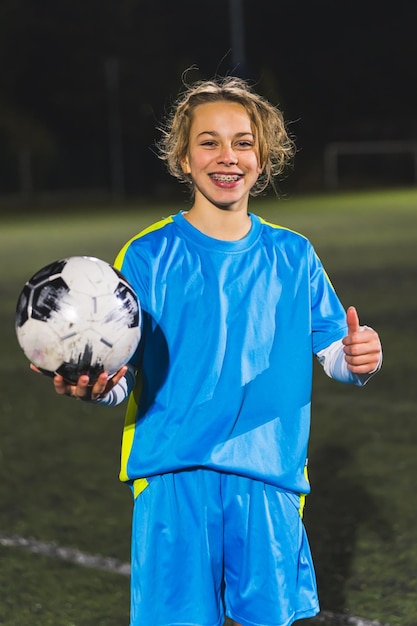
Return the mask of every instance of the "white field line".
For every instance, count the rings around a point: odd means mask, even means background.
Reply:
[[[31,538],[26,538],[15,535],[7,535],[0,532],[0,545],[7,547],[12,547],[22,548],[33,553],[55,558],[85,567],[107,571],[125,576],[130,576],[130,564],[123,562],[111,557],[106,557],[88,554],[74,548],[60,547],[53,543],[44,542]],[[347,615],[337,614],[327,611],[322,611],[313,621],[320,623],[327,623],[332,622],[334,626],[390,626],[374,620],[368,620],[360,617]]]
[[[328,624],[331,622],[333,626],[389,626],[389,624],[383,624],[379,622],[374,620],[370,620],[355,616],[341,614],[337,614],[327,611],[321,611],[319,615],[314,618],[314,621],[320,623],[320,622]]]
[[[96,569],[108,571],[126,576],[130,576],[130,564],[122,562],[116,559],[110,557],[96,556],[85,553],[73,548],[61,547],[53,543],[47,543],[31,538],[26,538],[14,535],[10,537],[0,532],[0,545],[8,547],[18,547],[34,553],[56,558],[82,566]]]

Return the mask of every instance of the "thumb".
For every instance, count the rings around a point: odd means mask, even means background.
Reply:
[[[347,314],[346,316],[348,328],[348,335],[352,334],[359,331],[360,327],[359,318],[355,307],[351,306],[347,309]]]

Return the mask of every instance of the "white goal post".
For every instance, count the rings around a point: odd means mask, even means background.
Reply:
[[[414,183],[417,183],[417,141],[346,141],[344,142],[333,142],[326,145],[324,151],[324,181],[326,189],[337,189],[339,185],[340,174],[339,171],[339,161],[341,156],[352,155],[410,155],[413,161],[413,175]]]

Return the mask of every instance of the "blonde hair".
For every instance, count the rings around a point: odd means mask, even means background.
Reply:
[[[259,159],[262,172],[251,191],[252,196],[258,195],[271,185],[275,191],[274,179],[283,173],[284,169],[291,161],[295,153],[295,144],[287,132],[281,111],[264,98],[255,92],[246,81],[240,78],[227,76],[210,80],[202,80],[185,87],[161,129],[162,137],[157,146],[159,150],[159,157],[166,163],[169,173],[194,189],[193,183],[189,175],[185,174],[181,166],[188,152],[190,129],[195,108],[201,104],[212,102],[225,101],[239,103],[246,109],[254,129],[259,153]]]

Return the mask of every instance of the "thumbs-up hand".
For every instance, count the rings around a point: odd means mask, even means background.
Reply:
[[[375,371],[380,363],[382,351],[378,334],[372,329],[366,326],[360,327],[359,318],[355,307],[352,306],[347,309],[347,318],[348,334],[343,340],[345,356],[348,368],[353,374],[367,374]]]

